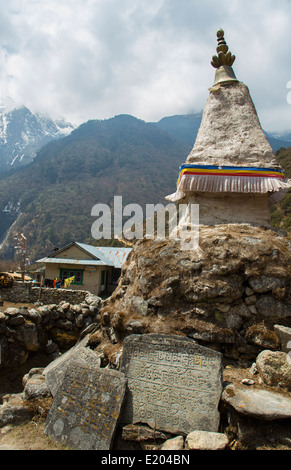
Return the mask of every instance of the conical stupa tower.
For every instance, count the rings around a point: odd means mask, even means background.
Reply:
[[[246,85],[238,81],[232,68],[235,58],[229,50],[224,38],[224,33],[221,28],[217,33],[217,55],[213,56],[211,63],[216,69],[214,85],[209,89],[210,93],[204,109],[201,124],[194,146],[185,163],[180,168],[176,192],[165,199],[172,201],[193,204],[199,204],[199,212],[200,224],[212,225],[230,223],[245,223],[266,226],[270,225],[270,205],[277,202],[284,197],[291,185],[291,181],[285,179],[283,170],[278,163],[261,127],[256,110]]]

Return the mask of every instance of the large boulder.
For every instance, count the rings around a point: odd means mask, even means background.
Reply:
[[[139,240],[124,264],[117,288],[101,309],[101,322],[103,330],[112,343],[118,343],[131,333],[150,333],[179,334],[191,337],[200,343],[218,349],[228,358],[254,360],[262,349],[278,349],[279,341],[273,327],[284,319],[284,325],[291,327],[290,277],[289,273],[290,245],[288,238],[275,230],[243,224],[226,224],[214,226],[199,225],[199,248],[195,250],[183,250],[180,240],[169,239]]]

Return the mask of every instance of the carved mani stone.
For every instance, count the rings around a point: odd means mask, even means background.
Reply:
[[[218,431],[219,419],[218,405],[222,391],[222,357],[221,353],[199,345],[192,340],[184,337],[173,335],[164,335],[149,334],[145,335],[130,335],[125,339],[121,363],[121,371],[125,374],[127,381],[127,391],[121,419],[122,423],[145,423],[153,428],[176,434],[187,434],[193,430]]]
[[[45,433],[60,442],[76,450],[110,450],[118,421],[126,387],[126,379],[121,372],[113,370],[91,368],[77,362],[70,361],[64,376],[62,385],[58,387],[46,420]]]

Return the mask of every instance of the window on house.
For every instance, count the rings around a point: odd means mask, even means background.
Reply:
[[[83,271],[81,270],[70,270],[60,269],[60,279],[62,280],[62,284],[63,283],[65,279],[70,278],[74,276],[74,282],[71,284],[76,284],[80,285],[83,284]]]

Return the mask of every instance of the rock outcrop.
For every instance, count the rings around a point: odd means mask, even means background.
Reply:
[[[122,342],[124,337],[133,333],[154,333],[181,334],[194,339],[199,343],[219,350],[228,358],[240,360],[253,360],[262,349],[279,350],[279,339],[274,330],[274,325],[278,323],[287,327],[291,325],[290,284],[290,239],[274,230],[244,225],[229,224],[216,226],[199,226],[199,251],[182,251],[179,240],[142,240],[137,243],[124,266],[118,286],[101,311],[101,322],[104,332],[112,345]]]

